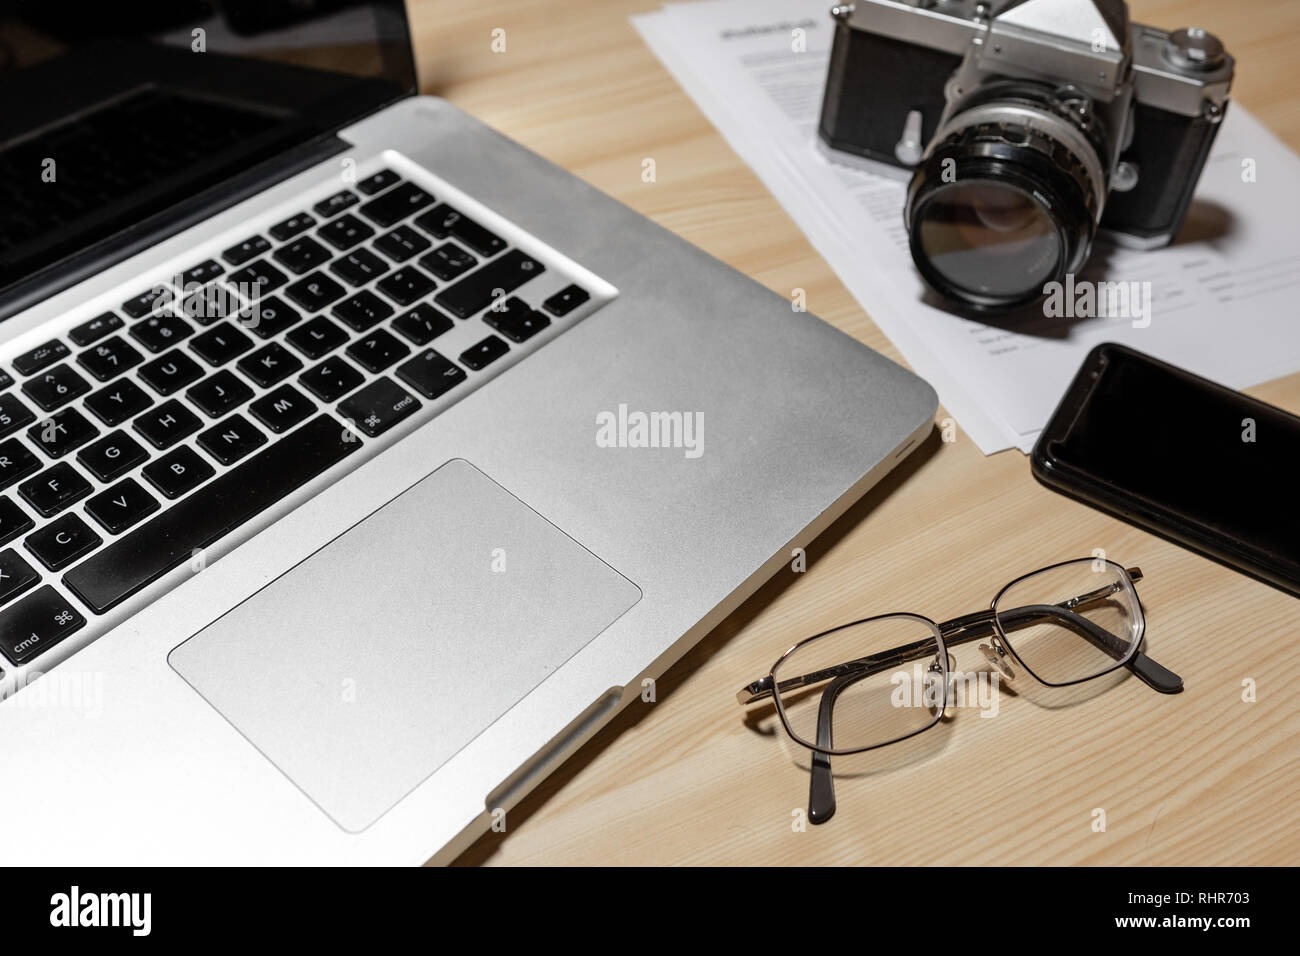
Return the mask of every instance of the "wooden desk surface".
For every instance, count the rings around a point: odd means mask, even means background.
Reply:
[[[810,547],[807,573],[780,573],[658,681],[658,702],[633,704],[508,815],[508,833],[486,835],[460,858],[461,863],[567,864],[624,863],[1223,864],[1300,862],[1299,606],[1295,599],[1038,486],[1018,450],[985,457],[961,435],[955,443],[930,442]],[[658,7],[658,0],[411,0],[424,93],[439,94],[779,293],[807,289],[809,310],[899,362],[901,357],[768,193],[654,58],[628,23],[628,15]],[[1148,616],[1148,650],[1187,681],[1181,696],[1161,696],[1130,677],[1072,708],[1048,709],[1025,687],[1002,693],[998,719],[981,719],[977,709],[955,709],[925,747],[887,764],[874,757],[837,760],[838,817],[825,826],[795,830],[792,812],[807,805],[806,759],[765,721],[747,725],[733,695],[742,683],[762,674],[791,639],[871,613],[911,609],[938,620],[984,607],[999,587],[1019,573],[1098,549],[1147,573],[1139,588]],[[1239,61],[1233,95],[1291,146],[1300,150],[1300,5],[1291,0],[1132,0],[1133,19],[1162,26],[1199,25],[1218,33]],[[1250,390],[1263,399],[1300,413],[1299,374]],[[959,668],[979,667],[978,651],[968,645],[955,652]],[[642,158],[656,158],[658,182],[641,182]],[[491,30],[507,30],[507,53],[490,52]],[[1257,702],[1241,699],[1246,678],[1257,682]],[[1106,832],[1093,832],[1096,808],[1106,810]],[[807,0],[810,11],[823,12],[830,0]]]

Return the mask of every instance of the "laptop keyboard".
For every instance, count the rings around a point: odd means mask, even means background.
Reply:
[[[537,245],[531,253],[469,215],[462,200],[450,201],[387,168],[348,187],[305,202],[303,208],[196,260],[178,276],[123,299],[119,308],[75,320],[64,332],[0,364],[0,665],[36,670],[54,647],[83,646],[106,614],[183,564],[201,568],[203,549],[228,538],[269,508],[344,461],[357,465],[385,446],[379,439],[429,419],[433,403],[482,383],[549,327],[571,325],[608,299],[594,296],[598,281]]]

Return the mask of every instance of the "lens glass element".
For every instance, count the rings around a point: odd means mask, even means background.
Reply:
[[[1038,679],[1055,686],[1094,678],[1129,660],[1142,639],[1143,617],[1133,584],[1123,568],[1105,559],[1094,558],[1072,561],[1028,575],[1007,586],[995,600],[994,611],[999,633],[1013,652]]]
[[[786,654],[774,670],[777,703],[792,736],[802,744],[831,751],[848,751],[871,748],[899,740],[932,726],[942,715],[946,698],[947,662],[935,624],[915,615],[894,614],[851,623],[804,642]]]
[[[1043,286],[1055,277],[1062,250],[1056,225],[1042,204],[1016,186],[989,179],[955,183],[936,191],[920,211],[921,221],[916,225],[919,250],[939,276],[961,293],[1000,299],[1043,294]]]

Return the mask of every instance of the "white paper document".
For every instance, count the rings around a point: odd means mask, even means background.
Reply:
[[[1199,183],[1188,219],[1175,245],[1150,251],[1125,250],[1098,241],[1079,282],[1120,283],[1135,294],[1122,315],[1075,317],[1080,291],[1059,297],[1062,315],[986,324],[950,313],[932,301],[911,260],[903,220],[905,182],[830,161],[817,146],[817,128],[833,30],[828,0],[708,0],[666,5],[662,10],[632,18],[649,47],[774,195],[914,369],[934,385],[948,411],[986,454],[1013,446],[1028,452],[1089,349],[1103,341],[1118,341],[1238,389],[1300,369],[1300,160],[1238,104],[1231,104]]]

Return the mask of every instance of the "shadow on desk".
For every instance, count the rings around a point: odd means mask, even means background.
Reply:
[[[661,703],[667,700],[687,676],[697,670],[784,592],[797,576],[787,569],[766,582],[737,609],[682,656],[680,660],[656,680],[656,694]],[[651,709],[643,707],[626,707],[527,795],[509,814],[512,829],[516,829],[586,767],[595,757],[648,714]],[[937,451],[941,443],[939,429],[933,428],[925,440],[901,463],[816,539],[817,547],[807,546],[808,570],[813,569],[825,554],[926,463]],[[455,866],[481,865],[492,857],[505,837],[499,833],[488,832],[453,862]]]

